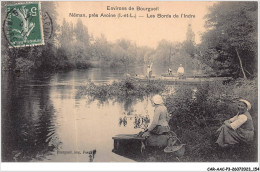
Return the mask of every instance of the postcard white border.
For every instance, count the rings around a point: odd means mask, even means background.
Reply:
[[[242,167],[249,167],[252,169],[259,166],[258,162],[254,163],[242,163],[244,162],[236,163],[196,163],[184,163],[186,162],[178,163],[166,163],[141,163],[135,162],[137,163],[2,163],[1,170],[6,171],[18,171],[16,170],[23,171],[64,171],[208,171],[207,169],[210,167],[220,168],[227,167],[233,168]]]
[[[113,163],[96,163],[98,162],[90,163],[76,163],[72,162],[58,163],[43,163],[45,162],[37,163],[33,162],[27,163],[12,163],[0,162],[0,167],[1,171],[61,171],[207,171],[208,167],[222,168],[223,167],[250,167],[251,169],[255,167],[259,167],[259,147],[258,149],[258,162],[237,162],[239,163],[229,162],[225,163],[213,162],[208,163],[202,162],[186,163],[188,162],[172,162],[156,163],[158,162],[152,163],[138,163],[140,162],[132,163],[119,163],[121,162]],[[172,0],[131,0],[134,1],[174,1]],[[259,44],[259,33],[258,35],[258,60],[259,58],[260,47]],[[112,1],[110,0],[83,0],[86,1]],[[196,2],[196,0],[173,0],[176,1],[192,1]],[[246,0],[249,1],[258,1],[258,12],[260,6],[258,0]],[[258,15],[258,34],[259,32],[259,26],[260,28],[259,21],[259,12]],[[237,0],[215,0],[218,1],[239,1]],[[258,144],[259,142],[260,133],[258,131]],[[55,0],[58,1],[72,1],[70,0]],[[259,72],[258,75],[258,86],[260,82],[259,79]],[[258,110],[260,106],[260,102],[258,100]],[[259,89],[258,91],[258,97],[260,96]],[[258,61],[258,70],[260,65]],[[260,120],[258,117],[258,126]],[[128,0],[119,0],[122,1],[130,1]],[[210,1],[208,0],[199,0],[202,1]],[[44,0],[47,1],[54,1],[52,0]],[[12,1],[10,0],[4,0],[7,1]],[[30,0],[35,1],[37,0]],[[1,126],[0,129],[1,132]]]

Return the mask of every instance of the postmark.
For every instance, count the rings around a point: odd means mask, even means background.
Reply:
[[[51,39],[53,35],[53,23],[52,19],[49,14],[48,12],[42,12],[42,17],[43,29],[44,39],[44,43],[46,43],[51,40]]]
[[[6,16],[7,14],[4,24],[5,24],[4,28],[6,28],[5,32],[6,38],[7,39],[9,44],[9,48],[16,47],[34,46],[39,45],[44,45],[44,35],[43,28],[42,19],[40,11],[41,11],[41,7],[40,3],[36,2],[31,3],[15,4],[6,5]]]

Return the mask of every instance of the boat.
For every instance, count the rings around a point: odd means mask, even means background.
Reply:
[[[153,81],[158,82],[162,82],[166,84],[188,84],[186,85],[195,84],[203,84],[212,82],[217,81],[224,81],[229,80],[232,78],[230,77],[204,77],[200,76],[194,77],[188,76],[188,75],[182,79],[179,79],[179,77],[175,75],[170,75],[166,76],[162,75],[164,76],[153,76],[150,78],[149,79],[145,76],[135,76],[134,78],[139,82],[149,82]]]
[[[145,144],[144,142],[146,138],[139,136],[141,135],[135,134],[120,134],[113,137],[112,138],[114,141],[114,147],[113,152],[117,152],[121,150],[119,149],[125,148],[130,149],[134,149],[138,150],[142,155],[144,148],[145,150]]]
[[[195,75],[191,74],[188,74],[183,77],[188,78],[207,78],[212,77],[212,76],[204,74],[193,74]],[[163,77],[178,77],[178,76],[177,72],[176,74],[170,74],[166,73],[161,75]]]
[[[177,158],[179,161],[178,157],[182,157],[184,155],[185,149],[185,145],[187,144],[182,144],[178,138],[179,142],[177,145],[174,145],[165,147],[151,146],[147,145],[146,140],[146,138],[140,136],[140,132],[139,134],[120,134],[113,137],[112,138],[114,141],[114,147],[112,151],[113,152],[117,154],[128,158],[133,159],[136,161],[144,161],[148,160],[153,157],[154,154],[158,155],[165,160],[169,159],[174,160]]]

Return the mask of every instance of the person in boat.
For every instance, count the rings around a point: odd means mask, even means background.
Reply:
[[[127,72],[125,76],[127,77],[125,78],[130,78],[132,76],[128,73]]]
[[[170,68],[168,68],[168,75],[172,75],[172,69]]]
[[[162,97],[159,95],[154,95],[152,99],[152,103],[155,108],[154,110],[154,114],[153,119],[151,124],[148,128],[143,134],[142,137],[147,137],[147,145],[152,146],[157,146],[161,147],[169,145],[172,140],[172,133],[174,133],[170,131],[170,128],[168,123],[170,119],[170,115],[167,110],[167,109],[164,104]]]
[[[228,120],[224,121],[224,124],[217,130],[218,138],[216,142],[220,147],[228,147],[228,146],[240,143],[247,143],[253,140],[254,134],[254,128],[252,118],[249,112],[250,108],[251,110],[251,105],[249,101],[242,99],[240,99],[237,104],[238,112],[234,117]]]
[[[153,63],[150,64],[152,65],[148,65],[147,70],[147,77],[149,80],[152,76],[152,67]]]
[[[177,71],[177,73],[179,77],[179,79],[183,79],[184,77],[184,68],[181,63]]]

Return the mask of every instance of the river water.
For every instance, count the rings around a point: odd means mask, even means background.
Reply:
[[[95,68],[84,70],[77,70],[52,74],[46,73],[39,73],[23,74],[16,76],[7,72],[2,72],[2,109],[2,161],[31,161],[64,162],[130,162],[134,160],[116,154],[112,152],[113,146],[113,141],[112,137],[118,134],[134,134],[140,132],[149,122],[152,118],[153,112],[153,108],[150,101],[147,97],[142,100],[127,100],[122,102],[118,102],[114,100],[109,100],[105,102],[101,102],[97,100],[93,100],[87,96],[80,97],[76,96],[77,89],[90,81],[98,84],[107,83],[124,78],[126,73],[142,75],[146,69],[142,67],[127,69],[108,69]],[[154,74],[162,73],[163,69],[157,69]],[[147,123],[139,122],[146,118]]]

